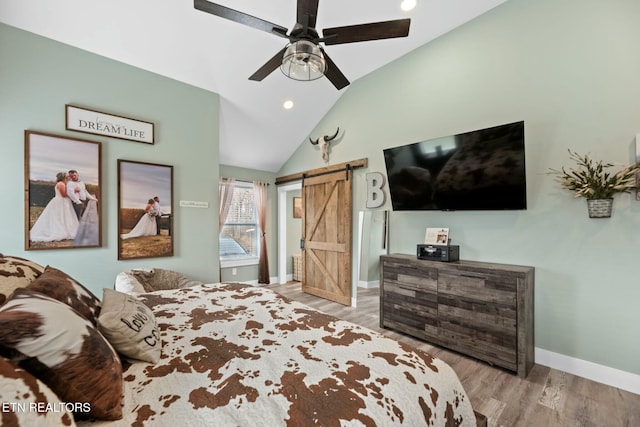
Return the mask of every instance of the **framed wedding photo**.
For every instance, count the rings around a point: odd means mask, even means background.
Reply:
[[[173,256],[174,245],[173,216],[173,166],[118,159],[118,260]]]
[[[25,130],[25,250],[64,249],[102,247],[101,228],[101,206],[100,202],[101,184],[101,143],[77,138]]]

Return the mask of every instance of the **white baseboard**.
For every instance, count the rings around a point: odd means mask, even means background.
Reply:
[[[358,281],[358,285],[357,286],[361,288],[378,288],[380,287],[380,283],[379,280],[375,280],[377,281],[368,281],[370,282],[364,281]]]
[[[601,365],[539,348],[535,348],[535,363],[563,371],[601,383],[634,393],[640,394],[640,375]]]

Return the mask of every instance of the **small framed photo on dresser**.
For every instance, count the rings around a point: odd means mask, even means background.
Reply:
[[[426,228],[425,239],[424,244],[431,245],[448,245],[449,239],[449,228],[438,227],[438,228]]]

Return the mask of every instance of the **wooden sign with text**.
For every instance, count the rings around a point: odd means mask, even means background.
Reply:
[[[66,129],[81,132],[100,135],[150,144],[154,144],[154,125],[153,123],[101,112],[66,104]]]

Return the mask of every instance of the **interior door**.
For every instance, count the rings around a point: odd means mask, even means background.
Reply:
[[[346,305],[351,305],[351,266],[352,216],[352,171],[348,169],[319,175],[303,179],[302,198],[303,211],[302,218],[302,234],[303,238],[302,259],[302,291]]]

